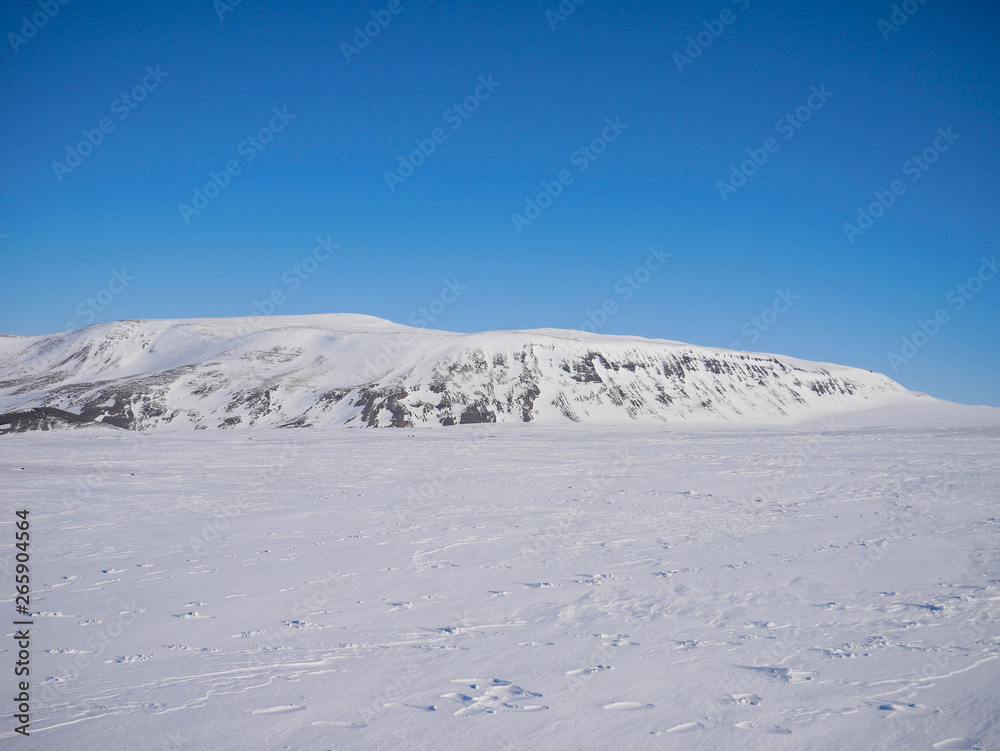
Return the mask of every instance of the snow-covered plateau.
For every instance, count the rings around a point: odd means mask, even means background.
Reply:
[[[6,701],[0,746],[66,750],[129,749],[728,749],[982,749],[1000,749],[1000,510],[1000,429],[980,428],[851,428],[830,421],[812,428],[680,430],[673,426],[467,425],[443,429],[170,431],[76,430],[21,433],[0,438],[4,607],[12,635],[14,511],[28,508],[31,534],[31,740],[15,738],[12,718],[14,639],[3,644]]]
[[[728,425],[786,425],[863,411],[880,417],[878,424],[895,424],[900,413],[923,424],[940,424],[942,402],[907,390],[884,375],[865,370],[774,355],[717,349],[668,341],[550,329],[463,334],[403,326],[370,316],[334,314],[326,315],[215,319],[120,321],[47,336],[0,336],[0,433],[68,425],[93,427],[95,421],[135,430],[182,430],[222,428],[363,426],[404,428],[493,422]],[[1000,424],[1000,409],[961,410],[948,404],[946,424],[982,424],[988,411],[994,424]]]

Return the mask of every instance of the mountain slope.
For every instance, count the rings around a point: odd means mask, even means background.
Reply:
[[[581,422],[626,423],[631,421],[758,424],[795,422],[915,400],[919,397],[881,374],[842,366],[808,362],[786,357],[715,349],[667,341],[556,330],[508,331],[462,334],[413,328],[366,316],[338,314],[262,318],[122,321],[50,336],[0,336],[0,413],[48,406],[132,429],[331,426],[433,426],[483,422]]]

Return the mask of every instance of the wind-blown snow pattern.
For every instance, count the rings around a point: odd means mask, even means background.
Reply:
[[[332,314],[262,318],[121,321],[50,336],[0,336],[0,414],[50,407],[130,429],[365,426],[398,428],[496,422],[541,422],[760,424],[795,422],[911,401],[919,397],[883,375],[865,370],[774,355],[724,350],[668,341],[557,330],[503,331],[463,334],[407,327],[369,316]]]
[[[0,749],[247,751],[253,749],[643,751],[893,751],[1000,748],[1000,581],[996,489],[1000,481],[1000,429],[768,429],[683,431],[661,426],[531,425],[464,425],[442,430],[92,431],[35,432],[4,437],[0,457],[7,539],[13,541],[14,509],[31,509],[31,742],[16,738],[11,713],[0,726]],[[9,618],[13,613],[14,559],[0,558]],[[16,642],[8,638],[6,663],[12,671]]]

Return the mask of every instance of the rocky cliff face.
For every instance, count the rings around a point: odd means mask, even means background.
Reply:
[[[326,315],[248,319],[201,319],[178,321],[123,321],[50,336],[0,338],[0,414],[46,407],[129,429],[351,426],[411,427],[493,422],[628,422],[772,424],[859,410],[906,398],[911,393],[881,374],[840,366],[807,362],[785,357],[706,348],[674,342],[551,330],[458,334],[405,327],[367,316]]]

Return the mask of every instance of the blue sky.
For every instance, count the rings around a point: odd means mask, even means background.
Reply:
[[[473,2],[242,3],[13,0],[0,13],[3,119],[0,153],[0,266],[5,280],[0,332],[32,335],[116,319],[251,315],[261,308],[283,314],[354,312],[459,331],[542,327],[581,328],[778,353],[883,371],[910,388],[955,401],[1000,405],[1000,271],[994,271],[1000,202],[999,15],[993,3],[927,1],[889,2],[800,3],[751,0],[665,3],[537,0],[496,6]]]

